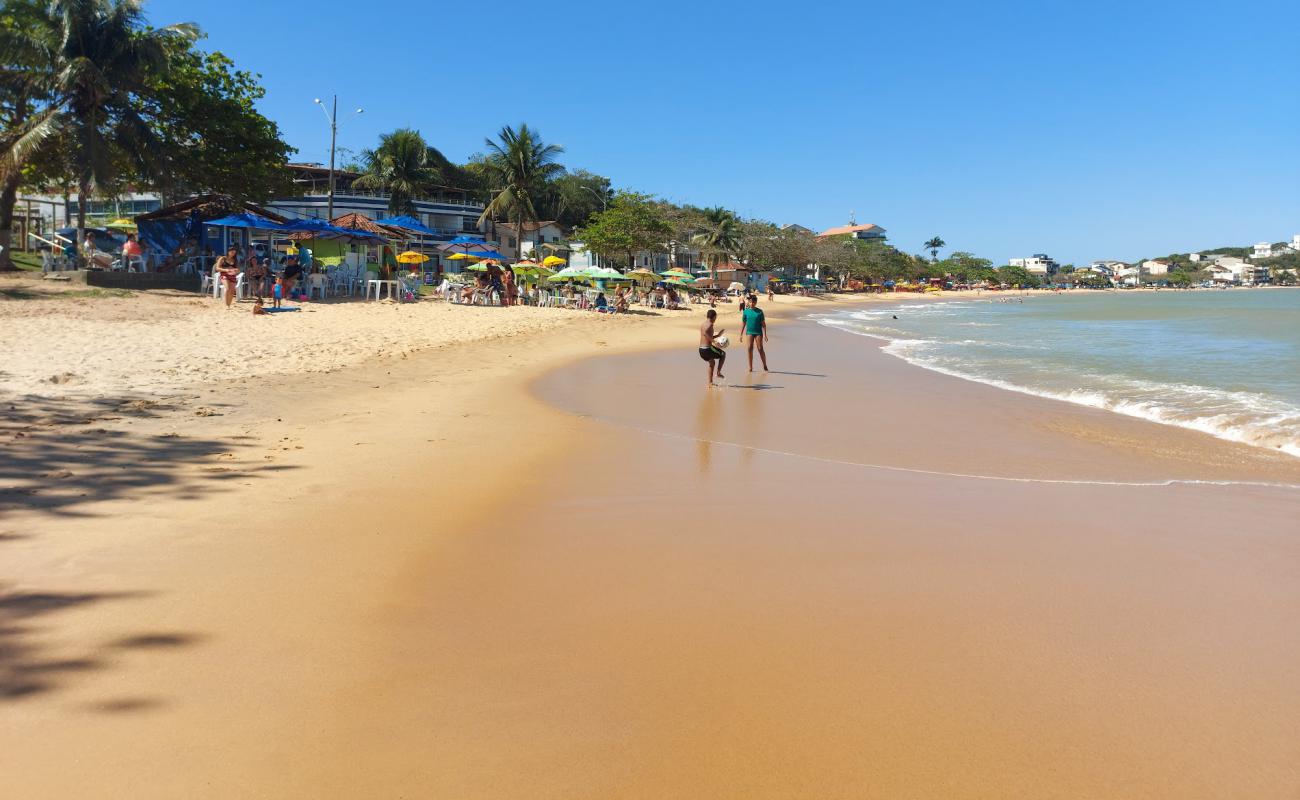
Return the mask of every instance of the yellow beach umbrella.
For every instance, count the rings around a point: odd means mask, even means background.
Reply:
[[[566,264],[566,260],[557,256],[551,255],[543,259],[542,265],[546,267],[564,266]]]
[[[478,260],[478,257],[468,253],[455,253],[447,257],[450,260]]]
[[[419,264],[429,261],[429,256],[415,251],[407,251],[397,255],[396,259],[398,263],[409,264]]]
[[[137,229],[137,225],[131,220],[127,218],[118,218],[106,224],[105,227],[107,228],[133,231]]]

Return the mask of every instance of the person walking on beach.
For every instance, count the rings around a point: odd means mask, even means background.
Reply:
[[[714,386],[715,364],[717,360],[716,375],[718,379],[725,379],[721,369],[725,363],[726,354],[724,350],[716,345],[714,340],[725,332],[725,329],[713,329],[718,313],[713,309],[709,309],[706,313],[706,320],[700,327],[699,356],[707,362],[709,371],[708,386]]]
[[[754,350],[756,343],[764,372],[768,371],[764,345],[768,338],[764,312],[758,308],[758,296],[750,294],[748,298],[746,307],[742,310],[743,334],[747,338],[749,371],[753,372]]]
[[[214,269],[219,275],[218,279],[224,281],[224,298],[226,307],[230,308],[234,302],[237,288],[240,271],[237,246],[230,246],[225,255],[217,259]]]

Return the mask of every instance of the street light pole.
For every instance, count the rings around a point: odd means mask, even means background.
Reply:
[[[330,125],[331,134],[330,157],[328,180],[327,220],[333,220],[333,216],[335,188],[335,172],[336,146],[338,125],[337,112],[337,94],[332,97],[332,104],[330,112],[325,112],[321,99],[317,98],[313,101],[320,107],[325,114]],[[358,108],[355,113],[359,114],[363,113],[363,108]]]
[[[583,185],[580,187],[594,195],[602,204],[602,212],[607,211],[607,200],[603,193],[597,193],[595,190],[588,186]]]
[[[333,220],[333,206],[335,187],[335,161],[337,130],[337,95],[333,95],[331,118],[331,145],[328,184],[328,197],[327,220]]]

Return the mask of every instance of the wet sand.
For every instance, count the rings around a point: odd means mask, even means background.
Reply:
[[[1299,490],[1252,485],[1112,485],[1165,479],[1300,483],[1300,470],[1287,459],[1178,429],[1006,392],[917,369],[882,354],[869,340],[783,319],[777,304],[769,375],[745,376],[733,344],[728,388],[707,390],[687,320],[549,333],[525,352],[501,342],[407,360],[398,379],[377,369],[285,386],[248,417],[296,412],[290,432],[307,450],[276,457],[287,473],[192,501],[107,499],[51,523],[14,526],[4,550],[23,592],[5,603],[9,672],[50,678],[47,689],[0,703],[0,769],[26,796],[513,797],[1290,797],[1300,792]],[[553,366],[603,347],[621,354]],[[128,503],[166,515],[127,519]],[[382,391],[386,414],[362,398]]]

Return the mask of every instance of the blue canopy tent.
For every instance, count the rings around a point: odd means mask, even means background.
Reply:
[[[418,219],[408,215],[402,215],[375,220],[375,224],[405,229],[426,235],[437,235],[438,231],[430,228],[420,223]]]
[[[229,229],[261,230],[274,232],[286,230],[286,226],[270,219],[253,213],[241,212],[210,220],[202,221],[204,226],[220,227],[222,231],[222,251],[234,245],[229,242]],[[269,234],[266,249],[268,253],[272,250],[272,239]],[[252,246],[251,236],[246,244]]]

